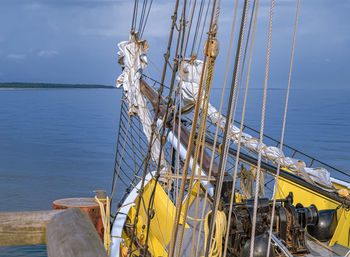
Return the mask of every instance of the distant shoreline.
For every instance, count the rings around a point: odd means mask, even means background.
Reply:
[[[20,90],[27,89],[112,89],[116,87],[104,85],[88,84],[63,84],[43,83],[24,83],[10,82],[8,83],[0,83],[0,90],[15,90],[22,89]]]

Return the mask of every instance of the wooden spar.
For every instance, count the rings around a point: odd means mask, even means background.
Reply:
[[[56,214],[51,220],[47,226],[46,235],[48,257],[59,257],[63,256],[68,257],[108,257],[107,253],[100,238],[87,213],[78,208],[71,208],[63,212]]]
[[[158,108],[157,107],[157,105],[158,93],[152,88],[142,79],[140,79],[140,89],[143,94],[151,104],[154,109]],[[159,111],[158,115],[162,117],[163,116],[164,116],[166,109],[166,104],[163,98],[160,99],[159,107]]]
[[[60,210],[51,210],[47,211],[39,211],[17,212],[4,212],[0,213],[0,246],[30,245],[45,244],[46,242],[45,234],[47,225],[50,219],[55,215],[64,211]]]
[[[158,98],[158,93],[153,89],[142,79],[140,81],[140,87],[141,91],[145,97],[146,97],[153,107],[154,109],[158,106],[156,106],[156,101]],[[190,134],[186,127],[180,122],[180,142],[186,147],[187,147],[189,140]],[[209,174],[210,163],[211,159],[210,155],[204,150],[203,157],[203,162],[202,166],[204,171],[208,174]],[[159,106],[159,115],[160,117],[164,116],[166,108],[166,105],[164,99],[161,99]],[[174,129],[174,134],[177,135],[178,131],[179,120],[176,118],[170,121],[170,125],[175,128]],[[212,167],[212,172],[213,176],[217,176],[218,174],[218,167],[219,167],[216,161],[214,159]],[[192,155],[194,155],[195,148],[193,148],[192,151]],[[201,152],[200,151],[199,156],[201,156]]]

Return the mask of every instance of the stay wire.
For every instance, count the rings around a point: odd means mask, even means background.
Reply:
[[[295,47],[296,36],[298,21],[300,5],[300,0],[298,0],[297,7],[294,32],[291,56],[289,73],[287,89],[286,98],[285,102],[284,115],[282,129],[280,144],[279,154],[281,155],[283,146],[285,130],[286,121],[288,106],[289,97],[291,80],[293,63]],[[272,233],[274,217],[275,213],[276,200],[276,196],[277,194],[276,189],[278,185],[280,170],[281,163],[279,161],[277,167],[277,172],[275,178],[274,188],[273,201],[272,212],[270,228],[269,234],[269,238],[267,252],[267,257],[269,256],[270,250]]]
[[[145,12],[147,5],[148,0],[143,0],[143,3],[140,16],[139,25],[138,32],[140,32],[143,25],[144,18]]]
[[[250,48],[249,59],[247,71],[247,77],[245,87],[245,91],[243,103],[243,108],[242,112],[241,123],[238,141],[237,151],[236,155],[235,168],[234,172],[233,183],[231,193],[230,205],[228,217],[227,227],[229,228],[231,224],[231,218],[234,198],[235,192],[236,179],[237,179],[238,164],[240,156],[241,145],[241,141],[243,130],[243,126],[245,117],[246,105],[246,101],[247,99],[249,82],[251,67],[252,58],[253,54],[253,50],[255,35],[257,21],[257,17],[259,4],[259,0],[254,0],[253,4],[251,17],[253,17],[254,10],[255,10],[253,30],[252,32],[252,36]],[[229,239],[229,230],[227,230],[225,238],[224,256],[226,256],[228,243]],[[250,27],[249,30],[247,38],[247,44],[249,39]],[[251,21],[250,19],[250,23],[249,28],[251,25],[252,19]]]
[[[169,256],[172,257],[174,256],[175,245],[177,240],[177,232],[178,232],[177,228],[179,224],[182,206],[182,201],[184,197],[184,193],[186,182],[186,178],[188,173],[189,163],[191,157],[193,144],[194,144],[194,138],[199,115],[200,107],[200,103],[202,99],[202,94],[204,90],[204,75],[203,71],[206,66],[207,58],[205,54],[203,62],[203,69],[201,75],[199,86],[199,90],[197,100],[195,104],[193,119],[193,123],[191,128],[189,142],[185,160],[185,164],[183,168],[182,180],[181,182],[179,196],[176,203],[177,209],[176,207],[175,221],[174,221],[172,237],[170,243],[170,249]],[[212,25],[214,12],[214,8],[217,0],[214,0],[212,17],[210,23],[210,28]],[[208,41],[210,37],[208,33]]]
[[[173,128],[173,133],[175,136],[175,126],[177,126],[177,147],[178,151],[176,151],[176,164],[175,162],[176,168],[176,184],[175,191],[176,201],[174,200],[175,203],[177,201],[178,197],[179,184],[180,170],[180,150],[179,152],[180,146],[180,141],[179,139],[181,134],[182,104],[181,106],[182,92],[182,78],[179,79],[181,80],[178,84],[179,100],[177,112],[178,121],[179,121],[177,125],[176,125],[175,121],[172,130]],[[185,37],[185,46],[182,50],[182,57],[184,57],[186,52],[186,49],[189,37],[190,30],[193,18],[193,15],[194,7],[196,4],[196,0],[194,0],[191,13],[191,16],[189,20],[190,24]],[[189,1],[189,8],[191,4],[191,1]],[[179,65],[180,65],[181,68],[181,62]]]
[[[231,126],[232,122],[231,118],[234,101],[237,87],[239,67],[241,62],[241,58],[243,45],[243,39],[244,39],[247,16],[248,9],[249,5],[249,0],[245,0],[242,12],[242,20],[240,30],[240,36],[239,36],[235,62],[230,92],[229,101],[231,103],[227,111],[226,120],[223,139],[223,149],[220,155],[219,170],[219,176],[217,180],[217,185],[215,189],[212,217],[210,222],[209,235],[208,239],[210,240],[205,251],[205,257],[208,257],[209,249],[211,249],[212,239],[214,231],[214,221],[215,221],[219,205],[219,201],[221,193],[223,183],[224,175],[226,164],[228,151],[230,142],[230,138],[228,130]]]
[[[138,0],[134,0],[134,7],[132,19],[132,23],[131,30],[135,30],[136,20],[137,20],[138,4]]]
[[[204,30],[207,19],[208,11],[210,3],[210,0],[208,1],[208,5],[204,20],[202,29],[200,39],[197,50],[196,54],[198,55],[201,44],[202,39],[204,34]]]
[[[255,238],[257,214],[258,197],[259,189],[260,175],[262,156],[262,145],[264,128],[265,114],[266,103],[267,93],[267,87],[269,68],[270,55],[271,45],[272,23],[274,4],[274,0],[271,0],[270,12],[269,19],[268,42],[267,49],[266,63],[265,70],[265,74],[264,89],[262,109],[261,120],[260,132],[259,141],[259,147],[257,173],[256,178],[254,206],[253,212],[252,227],[251,239],[250,252],[250,257],[253,257]]]
[[[150,12],[153,2],[153,0],[151,0],[148,10],[144,23],[142,30],[141,28],[141,33],[140,38],[142,38],[144,32],[148,19]]]
[[[198,31],[200,27],[200,24],[203,11],[203,7],[205,2],[205,0],[202,0],[200,6],[197,18],[196,28],[195,31],[192,44],[191,55],[195,54],[194,53],[194,47],[195,47],[198,34]]]
[[[172,41],[176,20],[178,7],[179,5],[179,0],[176,0],[174,11],[174,15],[172,17],[172,24],[169,37],[167,49],[165,56],[164,66],[162,75],[162,79],[160,85],[156,106],[154,119],[152,123],[152,131],[149,142],[146,155],[143,174],[141,182],[141,186],[139,191],[136,205],[135,210],[134,224],[137,224],[138,215],[140,208],[140,202],[142,194],[143,194],[145,179],[149,165],[149,159],[151,155],[151,151],[153,139],[155,132],[156,124],[158,117],[161,98],[164,87],[164,83],[167,65],[168,58],[169,58]],[[131,236],[128,255],[130,256],[135,234],[136,226],[133,226]]]
[[[178,56],[179,50],[181,53],[184,43],[185,22],[186,6],[186,0],[184,0],[183,9],[180,22],[181,24],[178,34],[176,49],[175,53],[174,66],[172,73],[171,83],[169,93],[168,100],[165,113],[163,118],[164,122],[168,120],[169,109],[172,102],[171,100],[175,81],[175,78],[177,71],[178,64],[181,60],[181,56]],[[160,175],[160,169],[162,154],[162,150],[165,144],[165,139],[164,135],[166,130],[166,126],[167,125],[163,124],[160,139],[160,151],[156,174],[155,177],[155,185],[153,189],[151,194],[147,211],[148,215],[147,226],[146,238],[145,243],[146,247],[145,248],[145,254],[147,249],[148,243],[150,224],[150,212],[153,211],[154,198],[156,189]],[[155,118],[156,120],[156,115]]]
[[[250,18],[248,30],[246,42],[244,50],[243,59],[239,79],[238,85],[235,102],[233,114],[233,116],[234,118],[236,113],[238,102],[238,100],[240,92],[242,81],[244,70],[247,52],[249,41],[250,40],[251,28],[253,21],[254,14],[256,2],[256,0],[254,0],[252,7],[251,16]],[[235,120],[235,118],[232,119]]]
[[[206,85],[204,98],[199,129],[198,135],[199,135],[197,139],[198,143],[196,146],[194,158],[192,167],[192,171],[196,169],[196,166],[198,162],[199,152],[200,148],[202,148],[200,163],[200,170],[202,170],[202,166],[204,146],[206,127],[208,106],[209,102],[209,96],[212,83],[213,75],[215,64],[216,57],[208,57],[208,64],[206,73]],[[209,28],[209,34],[212,38],[216,38],[216,34],[218,26],[217,26],[220,10],[221,0],[218,0],[217,7],[214,1],[213,8],[213,12],[216,7],[216,11],[215,16],[213,22],[213,13],[211,20],[212,24]],[[189,202],[186,202],[184,214],[184,222],[186,222],[188,208],[189,206]],[[188,191],[190,192],[192,191],[192,187],[194,172],[191,173],[191,178]],[[181,245],[184,232],[184,227],[182,227],[180,239],[180,247]],[[198,196],[197,194],[196,207],[196,217],[197,219]],[[192,240],[191,251],[192,256],[194,244],[194,240]],[[196,223],[194,223],[193,239],[195,236],[195,227]],[[208,49],[204,50],[208,52]]]
[[[189,36],[191,31],[193,19],[193,17],[195,10],[196,4],[196,0],[194,0],[193,3],[191,11],[191,14],[189,20],[189,24],[187,30],[185,42],[185,45],[183,55],[184,56],[186,55],[187,45],[188,47]]]
[[[191,169],[191,175],[188,187],[188,196],[190,197],[193,188],[195,172],[198,161],[201,147],[203,153],[205,134],[206,130],[207,114],[207,108],[204,107],[208,105],[209,99],[208,94],[210,93],[210,89],[212,77],[213,68],[212,66],[216,59],[208,58],[208,62],[207,69],[205,73],[206,78],[205,79],[205,85],[204,94],[203,98],[201,102],[202,107],[201,108],[201,113],[199,126],[198,131],[198,135],[196,139],[195,150],[193,157],[193,161]],[[182,245],[185,228],[185,226],[182,226],[178,245],[179,246],[178,250],[177,257],[179,257]],[[187,200],[182,208],[185,207],[183,213],[184,219],[183,217],[183,222],[185,225],[188,216],[189,200]],[[201,175],[202,166],[200,162],[198,174],[198,183],[199,183]],[[196,223],[194,221],[193,228],[193,232],[195,232]],[[191,246],[191,255],[192,257],[193,247],[193,243]]]
[[[111,198],[110,196],[111,201],[111,205],[112,205],[112,201],[116,185],[117,181],[118,181],[121,163],[123,159],[123,154],[125,149],[125,145],[126,141],[124,136],[124,143],[121,156],[118,167],[118,171],[117,168],[118,157],[119,147],[119,138],[121,134],[120,131],[121,126],[121,122],[119,122],[118,131],[118,137],[115,155],[114,167],[113,172],[113,176],[111,192]],[[128,120],[127,133],[129,130],[130,116]],[[122,112],[123,108],[120,108],[120,117],[122,116]],[[123,98],[122,100],[122,104],[124,104]]]

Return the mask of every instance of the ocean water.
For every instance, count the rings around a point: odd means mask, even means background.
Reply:
[[[120,97],[121,91],[110,89],[49,89],[35,90],[0,90],[0,211],[23,211],[52,209],[52,202],[56,199],[72,197],[94,197],[93,190],[100,189],[105,189],[110,192],[113,171],[117,121],[119,115]],[[0,247],[0,256],[46,256],[46,246],[21,246],[19,247]]]
[[[113,171],[116,136],[118,123],[121,91],[114,89],[35,89],[31,90],[0,90],[0,211],[23,211],[52,209],[52,200],[69,197],[93,197],[93,190],[104,189],[110,192]],[[289,104],[285,142],[340,169],[350,172],[350,90],[317,90],[305,89],[292,91]],[[273,137],[280,139],[285,90],[268,90],[265,133]],[[251,89],[248,98],[246,118],[246,124],[259,130],[262,89]],[[19,247],[0,247],[0,256],[46,256],[46,246],[21,246]],[[217,105],[220,93],[217,89],[213,93],[214,105]],[[239,104],[237,118],[239,118],[242,108]]]

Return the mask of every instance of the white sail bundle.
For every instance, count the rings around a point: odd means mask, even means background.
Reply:
[[[290,170],[299,175],[307,181],[313,184],[320,186],[326,190],[333,191],[335,188],[331,182],[330,173],[324,168],[308,168],[304,161],[299,160],[289,157],[285,157],[283,152],[280,152],[279,147],[262,145],[261,149],[262,153],[262,156],[276,164],[280,163],[281,166]],[[203,66],[203,62],[199,60],[190,60],[186,59],[181,63],[178,74],[177,79],[181,86],[182,90],[182,98],[184,105],[185,112],[188,112],[193,109],[194,104],[198,97],[198,93],[201,74]],[[214,106],[209,103],[208,108],[208,116],[212,123],[219,126],[222,131],[225,129],[226,118],[218,112]],[[246,133],[242,132],[241,139],[241,145],[256,153],[259,153],[259,140]],[[239,141],[240,128],[236,127],[232,123],[229,129],[229,135],[232,141],[237,145]]]
[[[129,41],[123,41],[118,44],[119,50],[118,52],[119,62],[123,69],[122,73],[118,78],[116,82],[116,88],[123,86],[125,96],[129,106],[128,111],[129,116],[138,115],[142,124],[144,133],[149,143],[152,131],[151,125],[152,123],[152,116],[148,108],[146,99],[142,94],[140,90],[140,81],[143,69],[147,67],[147,58],[146,54],[149,48],[146,40],[139,40],[136,33],[131,33]],[[158,162],[160,151],[160,144],[158,134],[155,133],[151,150],[151,155],[152,159],[156,164]],[[161,164],[161,168],[164,169],[167,167],[164,157],[164,153],[162,153]]]

